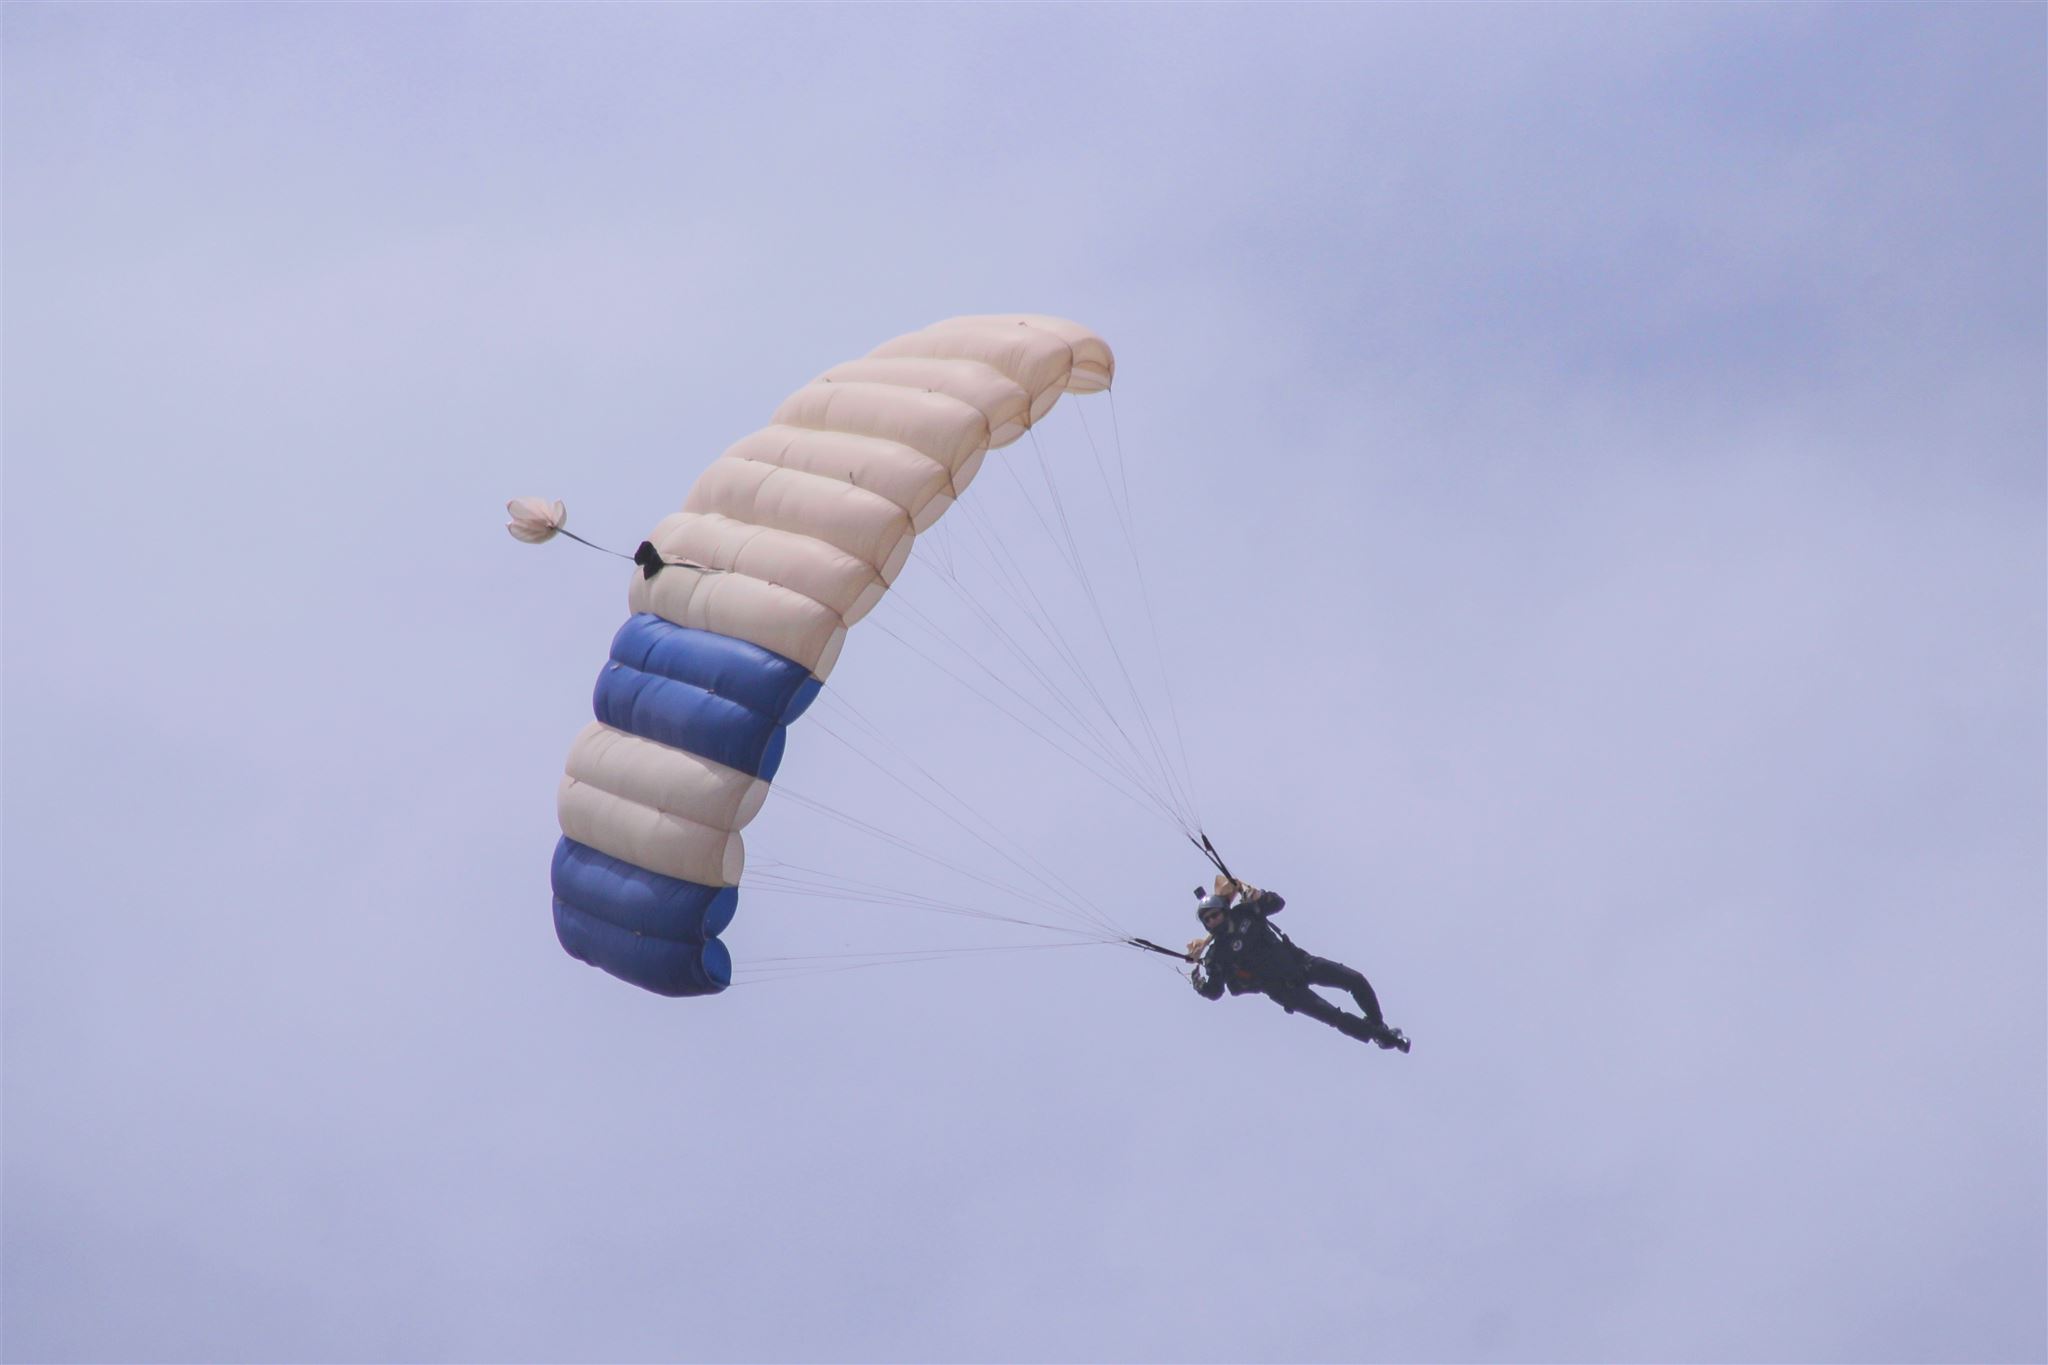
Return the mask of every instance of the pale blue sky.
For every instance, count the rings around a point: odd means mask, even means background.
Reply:
[[[2048,54],[2042,6],[1304,7],[10,6],[4,24],[4,1163],[0,1351],[9,1360],[2040,1360],[2048,1349],[2048,930],[2044,930]],[[1006,953],[752,985],[707,1002],[658,1001],[565,958],[548,923],[554,780],[625,598],[619,565],[503,535],[507,496],[562,496],[584,534],[628,546],[678,503],[703,465],[818,369],[932,319],[990,309],[1070,315],[1117,347],[1116,420],[1205,822],[1244,875],[1287,893],[1295,938],[1365,969],[1416,1052],[1387,1057],[1252,999],[1209,1005],[1135,952]],[[1195,857],[875,631],[858,632],[831,685],[1138,934],[1186,939]],[[728,936],[735,953],[976,939],[977,927],[754,898]],[[945,839],[832,740],[823,713],[792,731],[787,785]],[[772,801],[749,849],[915,887],[920,866]],[[1086,458],[1072,413],[1054,414],[1045,456]]]

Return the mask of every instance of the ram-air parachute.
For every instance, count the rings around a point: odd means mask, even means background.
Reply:
[[[745,863],[741,832],[762,808],[783,753],[787,728],[813,702],[840,653],[847,629],[873,609],[904,566],[917,535],[932,526],[972,482],[988,452],[1017,440],[1066,393],[1100,393],[1111,384],[1115,362],[1105,342],[1077,323],[1032,314],[958,317],[900,337],[821,375],[782,402],[769,425],[735,443],[701,475],[679,512],[664,519],[649,538],[662,563],[634,576],[627,619],[596,682],[595,719],[573,742],[557,800],[561,830],[552,870],[556,931],[567,952],[637,986],[672,997],[715,993],[731,983],[732,960],[717,935],[733,920]],[[537,540],[561,525],[561,507],[536,502],[515,509],[514,535]]]

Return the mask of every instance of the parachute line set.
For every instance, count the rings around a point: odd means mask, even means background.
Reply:
[[[1085,414],[1072,404],[1143,605],[1171,734],[1163,735],[1117,636],[1037,427],[1063,396],[1107,393],[1115,374],[1111,348],[1087,328],[1063,319],[1018,313],[954,318],[897,338],[816,378],[781,403],[768,425],[730,446],[637,551],[628,609],[593,689],[593,719],[572,744],[557,799],[560,833],[551,872],[557,938],[568,953],[638,987],[666,996],[712,995],[735,983],[997,952],[1115,944],[1182,959],[1182,954],[1133,936],[827,683],[851,628],[890,596],[892,618],[874,629],[1112,791],[1178,830],[1228,875],[1202,830],[1135,533],[1127,469],[1112,399],[1114,477]],[[1028,930],[1053,941],[767,955],[736,967],[720,935],[734,922],[743,878],[751,894],[897,907]],[[769,859],[749,869],[742,836],[773,790],[781,800],[1009,900],[1011,909],[988,909],[977,891],[955,896]],[[793,723],[810,713],[808,725],[889,777],[968,841],[941,852],[874,819],[775,783]],[[1041,533],[1023,562],[968,490],[989,455],[1028,436],[1037,489],[1008,457],[998,460]],[[970,649],[931,611],[892,591],[920,536],[932,541],[917,562],[1000,651]],[[1112,667],[1092,667],[1041,591],[1047,561],[1071,574]],[[533,544],[567,532],[563,505],[525,497],[509,504],[511,534]]]

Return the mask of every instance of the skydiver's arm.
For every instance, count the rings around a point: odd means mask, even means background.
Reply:
[[[1269,917],[1280,912],[1285,906],[1284,898],[1272,891],[1255,891],[1245,902],[1246,906],[1261,914]]]
[[[1224,991],[1223,983],[1214,973],[1210,954],[1205,953],[1190,978],[1195,990],[1205,998],[1213,1001],[1221,998]]]

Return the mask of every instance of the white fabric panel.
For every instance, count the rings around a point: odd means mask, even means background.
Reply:
[[[803,665],[822,681],[839,654],[846,628],[842,617],[826,604],[794,590],[738,573],[706,573],[686,567],[670,566],[651,581],[636,573],[629,591],[629,608],[635,612],[650,612],[676,624],[750,641]]]
[[[854,484],[888,499],[913,518],[932,497],[949,491],[950,466],[902,442],[875,437],[773,424],[728,447],[725,458],[744,459],[803,471]]]
[[[921,534],[937,521],[941,515],[953,505],[956,500],[948,495],[934,499],[922,510],[913,525],[914,532]]]
[[[710,886],[737,885],[744,869],[744,846],[740,834],[715,828],[620,797],[565,775],[558,790],[558,819],[563,832],[572,839],[649,871]]]
[[[799,390],[783,402],[774,415],[774,422],[819,430],[855,433],[901,442],[934,458],[950,471],[958,467],[970,454],[989,445],[990,421],[980,409],[948,394],[874,383],[819,380]]]
[[[567,776],[589,786],[648,808],[683,817],[714,830],[736,831],[743,829],[761,809],[770,786],[766,781],[695,754],[620,731],[593,720],[572,743],[566,768]]]
[[[1065,391],[1078,394],[1100,392],[1110,388],[1114,375],[1114,357],[1106,343],[1089,329],[1065,319],[1044,315],[1001,314],[963,316],[932,325],[928,332],[979,332],[983,334],[1021,327],[1052,334],[1065,343],[1069,351],[1071,368],[1064,382]]]
[[[718,513],[733,519],[815,537],[841,549],[879,571],[894,555],[900,542],[912,534],[911,519],[900,507],[884,498],[840,480],[753,461],[722,458],[711,463],[686,500],[684,511]]]
[[[1031,421],[1041,416],[1067,385],[1076,355],[1073,343],[1059,333],[1018,318],[964,318],[942,323],[884,344],[870,354],[877,357],[930,356],[976,360],[995,368],[1020,385],[1031,397]]]
[[[649,538],[665,558],[688,560],[714,568],[730,570],[771,584],[790,588],[831,608],[845,622],[863,599],[871,602],[886,585],[874,567],[819,539],[738,521],[717,514],[682,512],[664,519]]]
[[[967,489],[984,465],[988,451],[986,448],[970,456],[954,474],[952,480],[953,496],[956,500]]]
[[[1031,396],[1009,377],[979,361],[959,359],[934,359],[907,357],[869,357],[835,366],[814,382],[866,382],[932,390],[960,399],[983,413],[991,433],[989,444],[1001,447],[1021,434],[1027,424]]]
[[[733,571],[709,576],[671,567],[652,580],[634,579],[631,604],[676,622],[745,639],[799,662],[823,679],[843,648],[845,628],[872,608],[907,561],[915,535],[935,523],[980,471],[988,450],[1014,441],[1064,393],[1107,389],[1114,375],[1114,355],[1090,330],[1065,319],[1028,313],[957,317],[888,341],[863,358],[833,367],[780,405],[773,424],[742,439],[705,470],[677,516],[665,521],[653,539],[664,554]]]
[[[1113,353],[1107,344],[1089,329],[1068,320],[1044,315],[1024,315],[1013,320],[1059,335],[1069,346],[1072,357],[1071,369],[1066,382],[1066,392],[1078,394],[1091,394],[1108,390],[1113,383],[1115,366]]]

